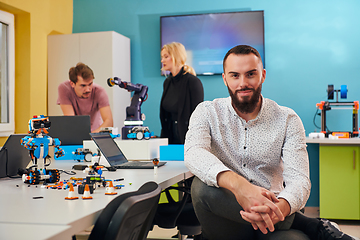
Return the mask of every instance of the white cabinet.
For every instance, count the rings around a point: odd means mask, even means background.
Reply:
[[[114,127],[118,127],[120,133],[126,116],[126,107],[130,105],[131,94],[126,90],[118,87],[119,86],[109,87],[106,80],[111,77],[118,77],[123,81],[131,82],[130,53],[130,39],[120,34],[113,31],[99,32],[83,33],[60,35],[48,35],[48,116],[59,115],[63,115],[60,106],[56,104],[58,96],[58,84],[69,79],[68,74],[70,68],[74,66],[79,62],[83,62],[93,70],[95,79],[94,82],[104,87],[109,97],[110,105],[113,115],[114,123]]]

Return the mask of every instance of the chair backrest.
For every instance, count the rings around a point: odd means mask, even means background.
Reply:
[[[182,213],[184,208],[189,202],[191,200],[190,189],[192,180],[186,181],[183,182],[184,186],[182,187],[177,187],[171,186],[164,190],[168,203],[163,203],[159,204],[158,209],[156,213],[153,221],[153,225],[157,225],[163,228],[176,228],[176,223],[179,217]],[[184,194],[182,198],[179,202],[175,202],[171,195],[169,191],[170,189],[174,189],[183,192]]]
[[[97,220],[93,229],[89,237],[89,240],[98,239],[110,240],[121,239],[126,239],[133,240],[137,239],[141,240],[145,239],[151,227],[152,221],[154,217],[162,188],[154,182],[149,182],[141,186],[138,191],[124,194],[119,196],[110,202],[104,209]]]

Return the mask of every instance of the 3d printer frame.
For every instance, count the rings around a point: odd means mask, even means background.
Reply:
[[[359,101],[347,102],[339,102],[338,100],[338,96],[336,96],[336,102],[322,101],[321,102],[316,104],[316,107],[321,110],[321,132],[325,134],[326,138],[330,134],[340,137],[355,137],[359,136],[358,127],[358,119]],[[331,110],[331,106],[351,106],[353,107],[352,122],[352,132],[348,132],[350,136],[344,136],[343,133],[345,132],[327,132],[326,119],[326,111]],[[334,90],[334,89],[333,85],[328,85],[328,99],[333,99],[334,97],[334,92],[339,93],[340,91],[341,95],[341,98],[346,98],[347,96],[347,89],[346,85],[341,85],[341,89],[339,90]]]

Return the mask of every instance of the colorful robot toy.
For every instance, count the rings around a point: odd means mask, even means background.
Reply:
[[[59,139],[48,136],[48,129],[50,128],[51,124],[48,117],[44,117],[43,115],[38,115],[29,120],[29,135],[21,139],[21,143],[25,148],[29,150],[29,154],[33,165],[29,168],[26,171],[22,176],[23,182],[34,185],[40,183],[40,181],[44,181],[44,183],[54,183],[60,181],[60,172],[56,169],[46,169],[46,167],[50,165],[50,161],[46,161],[51,158],[49,154],[49,148],[53,146],[56,150],[54,148],[54,154],[56,157],[60,157],[64,155],[64,151],[59,147],[61,143]]]

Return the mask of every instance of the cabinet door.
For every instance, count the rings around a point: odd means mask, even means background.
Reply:
[[[349,219],[360,220],[359,197],[359,151],[360,147],[354,146],[320,146],[319,168],[320,194],[320,218],[341,219]]]
[[[101,32],[81,33],[61,35],[48,35],[48,115],[51,116],[63,115],[60,107],[57,103],[58,93],[58,88],[59,84],[69,79],[68,74],[70,68],[74,66],[79,62],[83,62],[93,70],[95,78],[94,82],[102,86],[108,94],[110,106],[112,111],[114,127],[118,127],[119,133],[124,125],[124,121],[126,118],[126,107],[130,105],[131,97],[131,93],[116,86],[111,88],[107,85],[107,79],[111,77],[118,77],[124,81],[131,82],[130,53],[130,39],[118,33],[111,31],[106,32]]]

